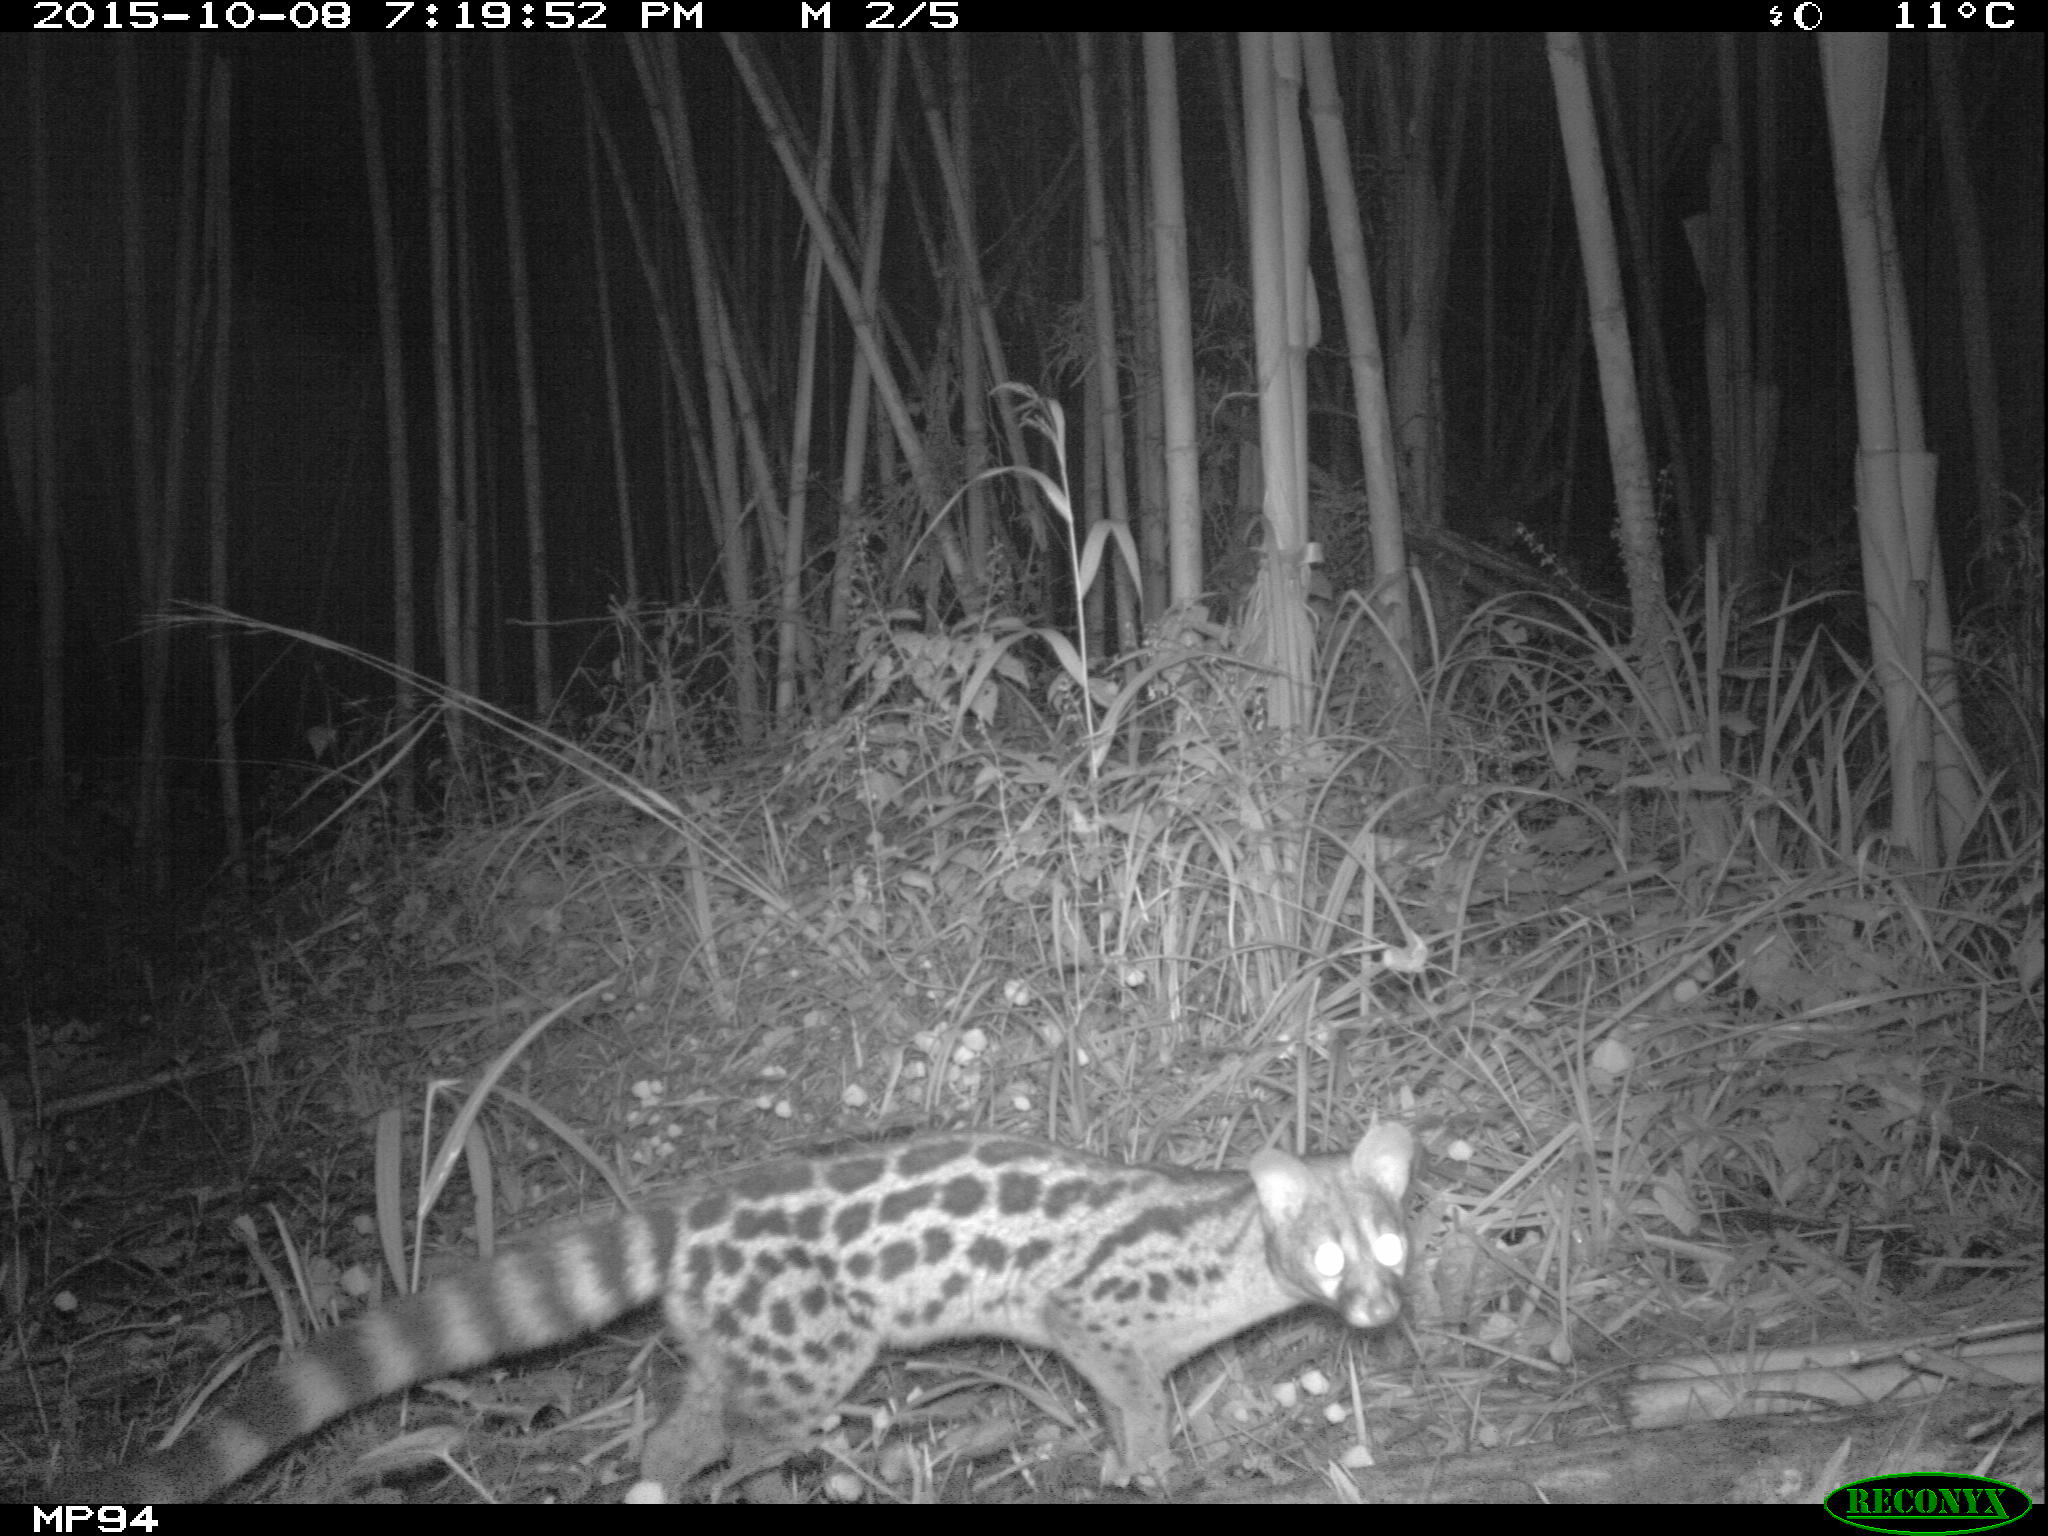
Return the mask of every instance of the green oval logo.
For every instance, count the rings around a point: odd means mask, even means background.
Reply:
[[[1870,1477],[1843,1485],[1827,1496],[1823,1506],[1838,1520],[1867,1531],[1958,1536],[1962,1533],[1991,1530],[2022,1518],[2032,1506],[2028,1495],[2014,1486],[1969,1474],[1929,1472]]]

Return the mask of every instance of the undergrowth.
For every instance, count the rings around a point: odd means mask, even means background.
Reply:
[[[10,1416],[10,1484],[38,1487],[61,1461],[131,1452],[280,1340],[349,1315],[431,1262],[489,1247],[495,1233],[727,1164],[940,1125],[1002,1126],[1133,1159],[1239,1165],[1267,1142],[1346,1146],[1375,1115],[1409,1122],[1426,1148],[1407,1339],[1371,1369],[1409,1455],[1544,1432],[1543,1396],[1636,1359],[1819,1339],[1962,1332],[2036,1306],[2040,1281],[2041,813],[2038,784],[1975,772],[1962,859],[1913,868],[1883,841],[1882,706],[1872,680],[1799,602],[1749,621],[1712,593],[1672,620],[1679,662],[1660,684],[1584,615],[1557,604],[1491,604],[1430,641],[1430,662],[1402,673],[1349,611],[1327,629],[1320,728],[1292,738],[1263,728],[1260,676],[1199,628],[1099,668],[1019,625],[935,633],[880,615],[861,632],[857,691],[837,718],[744,762],[721,752],[658,636],[625,628],[605,707],[568,739],[489,713],[510,734],[451,769],[432,821],[399,813],[375,743],[324,786],[356,784],[298,857],[278,863],[244,978],[204,977],[159,1044],[193,1070],[95,1113],[59,1113],[68,1071],[108,1065],[110,1041],[48,1032],[29,1041],[42,1118],[0,1123],[15,1222],[6,1285],[28,1398]],[[467,1387],[458,1418],[521,1431],[457,1436],[443,1407],[395,1449],[384,1416],[357,1415],[339,1433],[399,1464],[456,1469],[445,1493],[581,1499],[623,1469],[641,1410],[633,1389],[576,1418],[624,1362],[581,1381],[587,1350],[502,1387]],[[1432,1382],[1519,1359],[1552,1374],[1499,1382],[1478,1410]],[[263,1475],[303,1494],[344,1474],[304,1449]],[[899,1497],[930,1496],[933,1476],[849,1442],[839,1454],[900,1473]]]

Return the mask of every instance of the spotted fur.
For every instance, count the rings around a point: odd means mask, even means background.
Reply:
[[[409,1385],[575,1338],[656,1300],[692,1371],[679,1408],[647,1441],[642,1470],[671,1495],[721,1461],[735,1474],[767,1468],[803,1446],[886,1348],[910,1349],[965,1336],[998,1336],[1059,1351],[1092,1386],[1114,1422],[1122,1477],[1170,1463],[1167,1374],[1218,1340],[1308,1301],[1325,1305],[1359,1328],[1381,1325],[1397,1314],[1405,1251],[1400,1212],[1413,1150],[1407,1130],[1390,1124],[1372,1129],[1348,1156],[1301,1161],[1269,1150],[1245,1174],[1122,1165],[1042,1142],[994,1135],[935,1135],[886,1148],[709,1175],[634,1213],[581,1227],[476,1267],[319,1337],[204,1429],[117,1471],[101,1499],[163,1503],[213,1496],[322,1423]]]

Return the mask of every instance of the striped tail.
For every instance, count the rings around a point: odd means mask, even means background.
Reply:
[[[655,1300],[661,1294],[676,1234],[676,1212],[657,1208],[649,1213],[613,1217],[480,1264],[319,1337],[245,1392],[227,1413],[166,1449],[115,1469],[97,1491],[99,1502],[170,1503],[204,1500],[235,1482],[286,1446],[337,1416],[413,1384],[577,1338]]]

